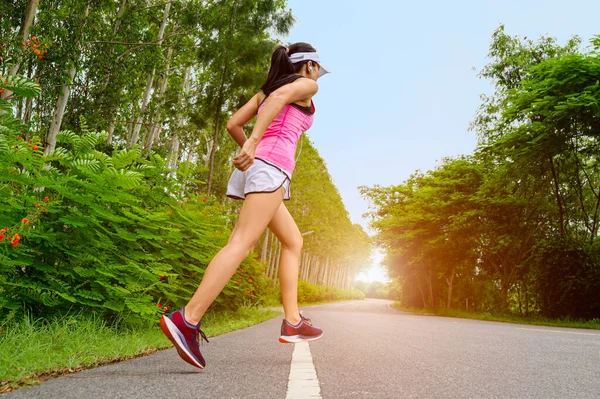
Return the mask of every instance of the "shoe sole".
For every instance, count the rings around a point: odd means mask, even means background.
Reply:
[[[289,336],[280,336],[279,338],[279,342],[284,343],[291,343],[291,344],[303,342],[307,342],[314,341],[319,339],[323,336],[322,332],[319,336],[313,337],[307,337],[299,335]]]
[[[195,359],[188,351],[184,345],[182,337],[181,338],[179,330],[176,326],[169,318],[163,315],[160,320],[160,325],[163,332],[167,337],[173,344],[177,350],[180,357],[185,361],[192,365],[201,369],[204,369],[205,367],[195,360]]]

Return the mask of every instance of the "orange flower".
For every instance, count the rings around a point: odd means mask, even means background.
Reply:
[[[251,279],[246,280],[250,283],[251,283],[254,281]]]
[[[24,223],[29,223],[29,219],[27,218],[23,218],[22,221]]]
[[[159,307],[157,308],[162,308],[162,306],[159,302],[157,306]]]
[[[4,235],[0,235],[0,240],[1,242],[4,238]]]
[[[7,230],[8,232],[8,228],[4,227],[6,228],[2,228],[4,229],[0,230],[0,234],[4,234]]]
[[[41,55],[40,54],[39,59],[43,59],[43,56]]]
[[[36,151],[39,149],[35,144],[32,148]]]
[[[42,200],[45,202],[48,202],[49,198],[50,197],[46,197]]]
[[[165,312],[168,311],[168,307],[165,306],[164,309]]]
[[[18,142],[19,141],[23,140],[23,139],[19,134],[17,137]]]
[[[33,41],[36,41],[37,39],[36,35],[35,37],[34,35],[32,38]]]

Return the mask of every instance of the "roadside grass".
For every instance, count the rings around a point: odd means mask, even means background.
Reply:
[[[144,325],[128,326],[121,325],[111,326],[96,316],[80,312],[49,320],[34,320],[30,317],[12,321],[6,325],[0,327],[0,393],[8,392],[23,386],[32,385],[54,377],[150,354],[172,346],[160,329],[157,322]],[[207,313],[203,319],[203,330],[209,337],[222,334],[263,322],[281,314],[280,312],[256,307],[244,307],[232,312]]]
[[[398,302],[394,302],[394,307],[399,310],[419,314],[471,319],[512,323],[535,325],[559,327],[578,328],[591,329],[600,330],[600,319],[593,319],[588,321],[584,320],[560,319],[552,319],[543,317],[536,315],[532,315],[528,317],[508,314],[493,314],[486,312],[469,312],[462,310],[442,308],[438,309],[405,307]]]

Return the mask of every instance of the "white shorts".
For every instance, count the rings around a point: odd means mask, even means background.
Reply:
[[[283,170],[276,166],[266,162],[259,158],[255,158],[255,160],[245,172],[235,168],[228,182],[226,195],[231,198],[236,199],[245,199],[246,194],[257,193],[271,193],[284,186],[284,200],[290,200],[290,187],[291,179]]]

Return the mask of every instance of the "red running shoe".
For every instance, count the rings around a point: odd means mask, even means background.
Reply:
[[[174,345],[177,350],[180,357],[190,364],[203,370],[206,364],[199,348],[199,339],[200,337],[207,342],[209,342],[205,334],[200,330],[201,320],[198,325],[194,326],[185,321],[184,312],[184,307],[167,316],[163,315],[160,320],[160,325],[163,332]]]
[[[301,320],[297,325],[293,325],[284,319],[281,328],[281,335],[279,338],[280,343],[294,343],[314,341],[322,337],[323,333],[321,329],[312,326],[310,319],[307,318],[300,314]]]

